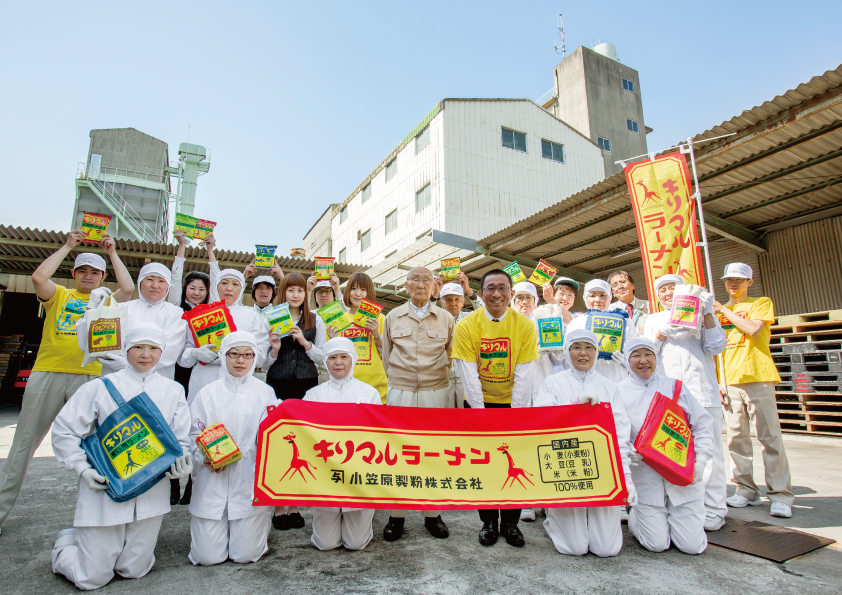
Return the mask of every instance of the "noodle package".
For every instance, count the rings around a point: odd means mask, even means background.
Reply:
[[[223,300],[207,304],[197,305],[191,310],[184,313],[182,317],[187,323],[196,347],[200,348],[204,345],[212,345],[211,350],[217,351],[224,337],[237,329],[232,317]]]
[[[181,213],[176,213],[176,218],[173,232],[178,231],[184,231],[186,237],[202,240],[213,232],[217,223],[207,220],[200,219]]]
[[[315,257],[315,276],[317,280],[330,280],[334,273],[334,265],[335,259],[332,257]]]
[[[616,310],[607,312],[592,309],[587,312],[586,329],[594,333],[598,339],[599,359],[610,360],[613,352],[622,350],[624,346],[628,316],[625,312]]]
[[[357,326],[364,329],[366,328],[366,321],[370,319],[376,320],[383,308],[383,306],[367,299],[363,299],[360,304],[354,317],[352,323]]]
[[[109,296],[108,301],[96,308],[86,310],[84,316],[87,323],[87,343],[83,359],[83,366],[95,362],[97,358],[107,354],[126,356],[126,352],[124,344],[126,331],[126,322],[128,315],[128,307],[119,304]]]
[[[461,269],[461,262],[460,258],[453,258],[449,259],[445,259],[441,261],[440,277],[445,281],[454,281],[456,280]]]
[[[557,269],[545,261],[541,259],[532,274],[528,280],[539,287],[543,287],[543,284],[551,282],[557,271]]]
[[[295,325],[290,312],[288,303],[286,302],[267,309],[263,311],[272,332],[278,333],[283,337],[288,335],[291,329]]]
[[[277,245],[256,245],[255,267],[260,268],[270,268],[275,264],[274,257],[277,247]]]
[[[193,238],[197,239],[202,240],[213,233],[216,223],[212,221],[202,219],[198,219],[196,225]]]
[[[326,326],[333,326],[337,332],[342,332],[351,326],[352,322],[342,307],[339,301],[334,301],[318,309],[316,312],[323,320]]]
[[[697,285],[687,284],[675,285],[671,314],[669,321],[672,327],[688,331],[693,334],[696,338],[700,338],[700,333],[703,320],[702,303],[702,297],[705,292],[704,288]]]
[[[108,215],[90,212],[84,212],[80,228],[85,234],[84,242],[88,242],[92,243],[101,244],[103,237],[107,232],[110,221],[112,217]]]
[[[528,280],[527,279],[516,261],[501,269],[510,276],[510,278],[513,284],[514,284]]]
[[[534,318],[538,334],[539,345],[538,343],[539,352],[560,351],[564,349],[564,325],[562,315],[562,307],[555,304],[548,304],[535,309]]]
[[[196,442],[204,457],[211,461],[211,467],[215,470],[222,468],[235,462],[241,459],[241,453],[238,447],[223,424],[217,423],[203,429],[196,438]]]

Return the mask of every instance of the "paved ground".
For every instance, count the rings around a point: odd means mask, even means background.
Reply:
[[[446,540],[434,540],[423,529],[420,513],[407,518],[408,534],[398,543],[385,543],[380,536],[388,515],[379,510],[374,519],[375,539],[363,552],[319,552],[309,544],[310,516],[305,509],[306,528],[270,534],[268,555],[252,565],[225,564],[208,568],[193,568],[185,558],[189,545],[189,514],[184,506],[165,517],[156,552],[157,562],[151,573],[138,581],[115,579],[102,592],[167,594],[206,593],[370,593],[539,594],[554,593],[691,594],[812,595],[842,593],[842,548],[837,544],[780,565],[712,546],[701,556],[687,556],[674,549],[657,555],[643,550],[624,528],[624,549],[617,558],[600,559],[590,555],[578,559],[557,554],[539,522],[521,524],[527,543],[523,549],[513,549],[502,541],[488,549],[478,544],[476,535],[481,526],[475,512],[444,512],[452,536]],[[71,526],[78,480],[55,461],[47,438],[33,462],[16,508],[5,523],[0,541],[0,593],[9,594],[76,593],[76,588],[50,571],[50,551],[56,531]],[[842,540],[842,440],[788,436],[786,442],[798,497],[793,519],[774,519],[768,515],[769,505],[732,512],[735,518],[775,523]],[[0,457],[5,457],[13,437],[16,411],[0,409]]]

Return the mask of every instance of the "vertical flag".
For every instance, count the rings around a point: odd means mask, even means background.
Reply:
[[[661,310],[654,288],[654,280],[664,274],[678,274],[688,284],[705,285],[704,271],[698,243],[698,229],[696,221],[695,202],[691,197],[691,186],[689,172],[685,158],[681,153],[677,152],[655,158],[626,165],[624,169],[636,223],[650,304],[650,311],[655,312]]]

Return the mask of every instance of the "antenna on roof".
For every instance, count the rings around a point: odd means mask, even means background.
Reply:
[[[561,39],[561,46],[554,46],[555,53],[559,53],[558,50],[561,50],[562,59],[564,59],[566,54],[565,44],[563,22],[562,15],[563,14],[559,13],[557,19],[558,25],[558,29]]]

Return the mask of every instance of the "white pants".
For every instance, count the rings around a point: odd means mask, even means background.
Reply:
[[[155,562],[154,551],[162,521],[163,515],[125,524],[101,527],[79,527],[75,529],[75,544],[52,550],[52,569],[54,573],[63,575],[81,590],[90,590],[100,588],[112,580],[115,572],[125,578],[139,578],[145,576],[152,568]]]
[[[724,414],[721,406],[704,408],[712,416],[713,420],[712,428],[714,441],[713,457],[706,465],[704,476],[705,489],[704,504],[706,512],[712,513],[724,518],[727,514],[727,508],[726,499],[727,495],[726,484],[727,480],[724,459],[724,452],[722,440],[722,434],[724,419]]]
[[[191,521],[191,545],[189,555],[190,562],[195,565],[212,565],[221,563],[229,559],[236,563],[249,563],[258,561],[268,550],[267,542],[271,522],[268,512],[263,511],[252,517],[228,521],[227,510],[219,521],[192,516]]]
[[[559,553],[569,555],[584,555],[590,552],[600,557],[616,556],[622,548],[622,536],[619,506],[608,506],[606,507],[574,508],[547,508],[547,518],[544,522],[544,527]]]
[[[655,552],[661,552],[667,550],[672,542],[680,550],[687,554],[700,554],[705,551],[708,542],[704,529],[705,506],[702,499],[675,506],[667,499],[666,506],[655,506],[639,503],[629,512],[629,531],[646,549]]]
[[[363,550],[373,538],[372,522],[375,510],[371,509],[355,510],[344,510],[340,508],[332,508],[314,507],[312,525],[313,530],[311,541],[314,546],[323,551],[335,549],[342,546],[349,550]]]

